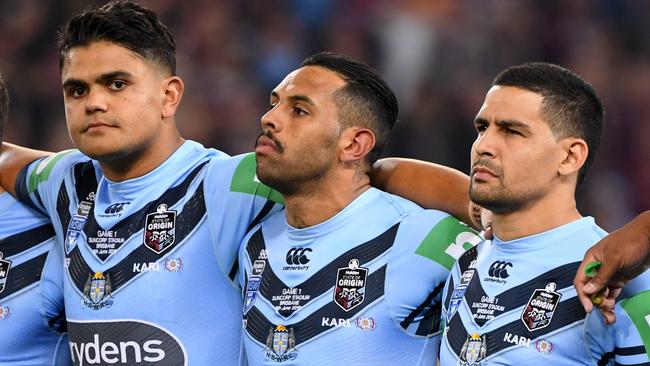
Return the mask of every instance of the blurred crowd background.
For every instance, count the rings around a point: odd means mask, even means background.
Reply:
[[[650,205],[650,1],[624,0],[409,0],[399,1],[365,0],[144,0],[140,1],[157,12],[176,37],[178,72],[186,84],[186,93],[177,120],[184,136],[235,155],[252,149],[259,130],[259,118],[267,108],[270,90],[308,55],[324,50],[346,53],[375,66],[395,90],[401,105],[400,118],[386,155],[412,157],[441,163],[469,172],[469,149],[475,137],[472,121],[493,78],[505,67],[530,61],[556,62],[580,74],[595,87],[606,107],[606,123],[596,163],[578,193],[582,214],[595,216],[603,228],[613,230]],[[1,0],[0,5],[0,70],[8,82],[12,96],[12,109],[5,140],[41,149],[59,150],[71,147],[66,129],[55,41],[57,29],[74,14],[94,3],[78,0]]]

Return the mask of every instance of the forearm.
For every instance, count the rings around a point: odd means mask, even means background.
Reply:
[[[644,212],[637,216],[633,221],[638,222],[639,228],[639,229],[645,236],[646,237],[649,244],[650,246],[650,210]]]
[[[426,208],[431,208],[447,212],[467,223],[471,223],[468,211],[469,199],[469,177],[461,172],[451,168],[437,164],[412,159],[396,158],[386,158],[378,161],[374,164],[371,174],[372,183],[375,187],[406,198],[413,201]]]
[[[645,251],[643,251],[643,248],[639,248],[640,250],[639,254],[646,253],[645,266],[650,266],[650,209],[638,215],[629,225],[632,226],[638,230],[645,242]]]
[[[50,152],[35,150],[11,144],[4,142],[6,143],[2,143],[2,149],[0,153],[0,185],[8,192],[15,196],[15,182],[18,175],[24,167],[33,161],[41,157],[52,154]]]

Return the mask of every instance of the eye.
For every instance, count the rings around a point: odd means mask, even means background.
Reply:
[[[84,96],[86,93],[87,92],[86,88],[80,87],[74,87],[70,89],[69,89],[68,93],[71,97],[75,98],[79,98]]]
[[[506,129],[505,130],[507,134],[523,136],[523,134],[518,131],[513,129],[508,128]]]
[[[293,107],[293,113],[299,116],[307,115],[308,113],[307,111],[301,108],[296,106],[297,107]]]
[[[475,127],[478,132],[482,132],[486,130],[487,128],[487,126],[483,124],[479,125],[476,125]]]
[[[124,81],[120,80],[112,80],[108,85],[108,87],[109,89],[118,91],[121,90],[126,87],[127,84]]]

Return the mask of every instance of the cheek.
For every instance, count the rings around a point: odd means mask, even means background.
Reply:
[[[532,154],[527,154],[513,155],[514,159],[511,162],[510,166],[514,168],[509,181],[519,181],[529,186],[546,185],[555,177],[554,163],[552,154],[541,153],[545,150],[540,150],[540,153]]]
[[[122,101],[123,105],[127,107],[123,110],[129,111],[130,116],[125,116],[125,120],[132,121],[136,128],[139,126],[143,126],[149,124],[159,121],[161,117],[161,111],[162,105],[158,99],[148,94],[134,94],[131,98],[125,97]]]
[[[74,103],[66,103],[64,110],[66,122],[67,126],[71,127],[79,123],[83,119],[79,116],[83,116],[85,113],[85,111],[80,111],[78,104]]]

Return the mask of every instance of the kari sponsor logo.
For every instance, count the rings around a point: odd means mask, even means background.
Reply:
[[[324,327],[345,327],[347,328],[351,327],[350,319],[338,318],[323,317],[321,322],[321,326]]]
[[[136,262],[137,263],[133,263],[133,272],[135,273],[148,272],[155,272],[160,271],[160,266],[158,262],[144,262],[140,263]]]

